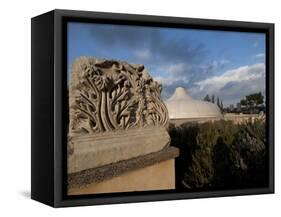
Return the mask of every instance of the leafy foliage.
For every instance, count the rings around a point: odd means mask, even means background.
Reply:
[[[260,93],[262,92],[257,92],[259,93],[254,93],[246,96],[245,99],[243,99],[240,101],[241,105],[248,106],[246,107],[251,107],[263,104],[264,102],[264,96]]]
[[[184,124],[178,127],[171,125],[169,130],[172,140],[172,145],[177,146],[180,150],[180,157],[176,160],[177,188],[193,189],[225,189],[263,186],[267,186],[267,160],[265,134],[265,125],[264,121],[256,121],[253,123],[249,122],[239,125],[237,125],[230,121],[221,121],[202,123],[204,124],[190,123]]]

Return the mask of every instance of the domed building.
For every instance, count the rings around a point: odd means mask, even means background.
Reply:
[[[182,87],[177,87],[173,95],[167,100],[165,102],[166,105],[168,110],[170,119],[174,122],[176,122],[172,120],[183,120],[179,122],[192,121],[203,121],[214,120],[223,118],[222,114],[219,107],[216,104],[209,102],[199,100],[195,100],[191,98],[192,97],[188,95],[187,90]]]

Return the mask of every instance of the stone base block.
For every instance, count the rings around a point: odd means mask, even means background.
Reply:
[[[118,192],[141,191],[156,190],[171,189],[175,189],[175,173],[174,160],[179,154],[179,150],[174,147],[165,147],[163,150],[146,155],[115,163],[96,168],[86,170],[75,173],[68,174],[68,194],[71,195],[87,194],[102,193]]]
[[[175,189],[175,177],[174,158],[169,160],[163,161],[147,167],[135,170],[102,182],[90,184],[83,187],[78,187],[69,189],[68,195],[77,195],[88,194],[103,193],[124,192],[143,191],[156,190],[160,190]]]
[[[162,150],[162,149],[170,144],[170,138],[168,132],[164,127],[153,127],[151,128],[129,129],[127,130],[101,133],[97,135],[72,136],[69,140],[68,149],[68,173],[74,173],[88,169],[95,168],[124,160],[126,160],[145,155]]]

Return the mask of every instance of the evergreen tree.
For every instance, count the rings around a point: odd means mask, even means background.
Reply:
[[[216,95],[212,94],[212,98],[211,99],[212,103],[215,103],[215,96]]]
[[[217,106],[220,107],[220,100],[218,96],[217,99]]]
[[[210,96],[207,94],[204,98],[203,100],[209,102],[211,101]]]

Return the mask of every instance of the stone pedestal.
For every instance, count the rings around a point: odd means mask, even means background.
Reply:
[[[149,154],[149,153],[156,152],[168,146],[170,142],[170,138],[168,133],[164,127],[151,127],[143,129],[142,128],[125,130],[117,132],[108,132],[95,135],[91,135],[72,137],[69,142],[69,146],[72,150],[68,157],[68,172],[72,173],[92,168],[96,168],[105,165]]]
[[[169,147],[160,151],[143,156],[93,169],[87,170],[69,175],[68,182],[68,194],[71,195],[91,194],[100,193],[125,192],[139,191],[162,190],[175,189],[175,175],[174,158],[178,156],[178,149],[174,147]]]
[[[105,193],[124,192],[143,191],[156,190],[160,190],[175,189],[175,181],[174,158],[169,160],[163,161],[147,167],[135,170],[99,183],[94,183],[81,187],[73,188],[69,190],[69,195],[79,195],[88,194]]]

